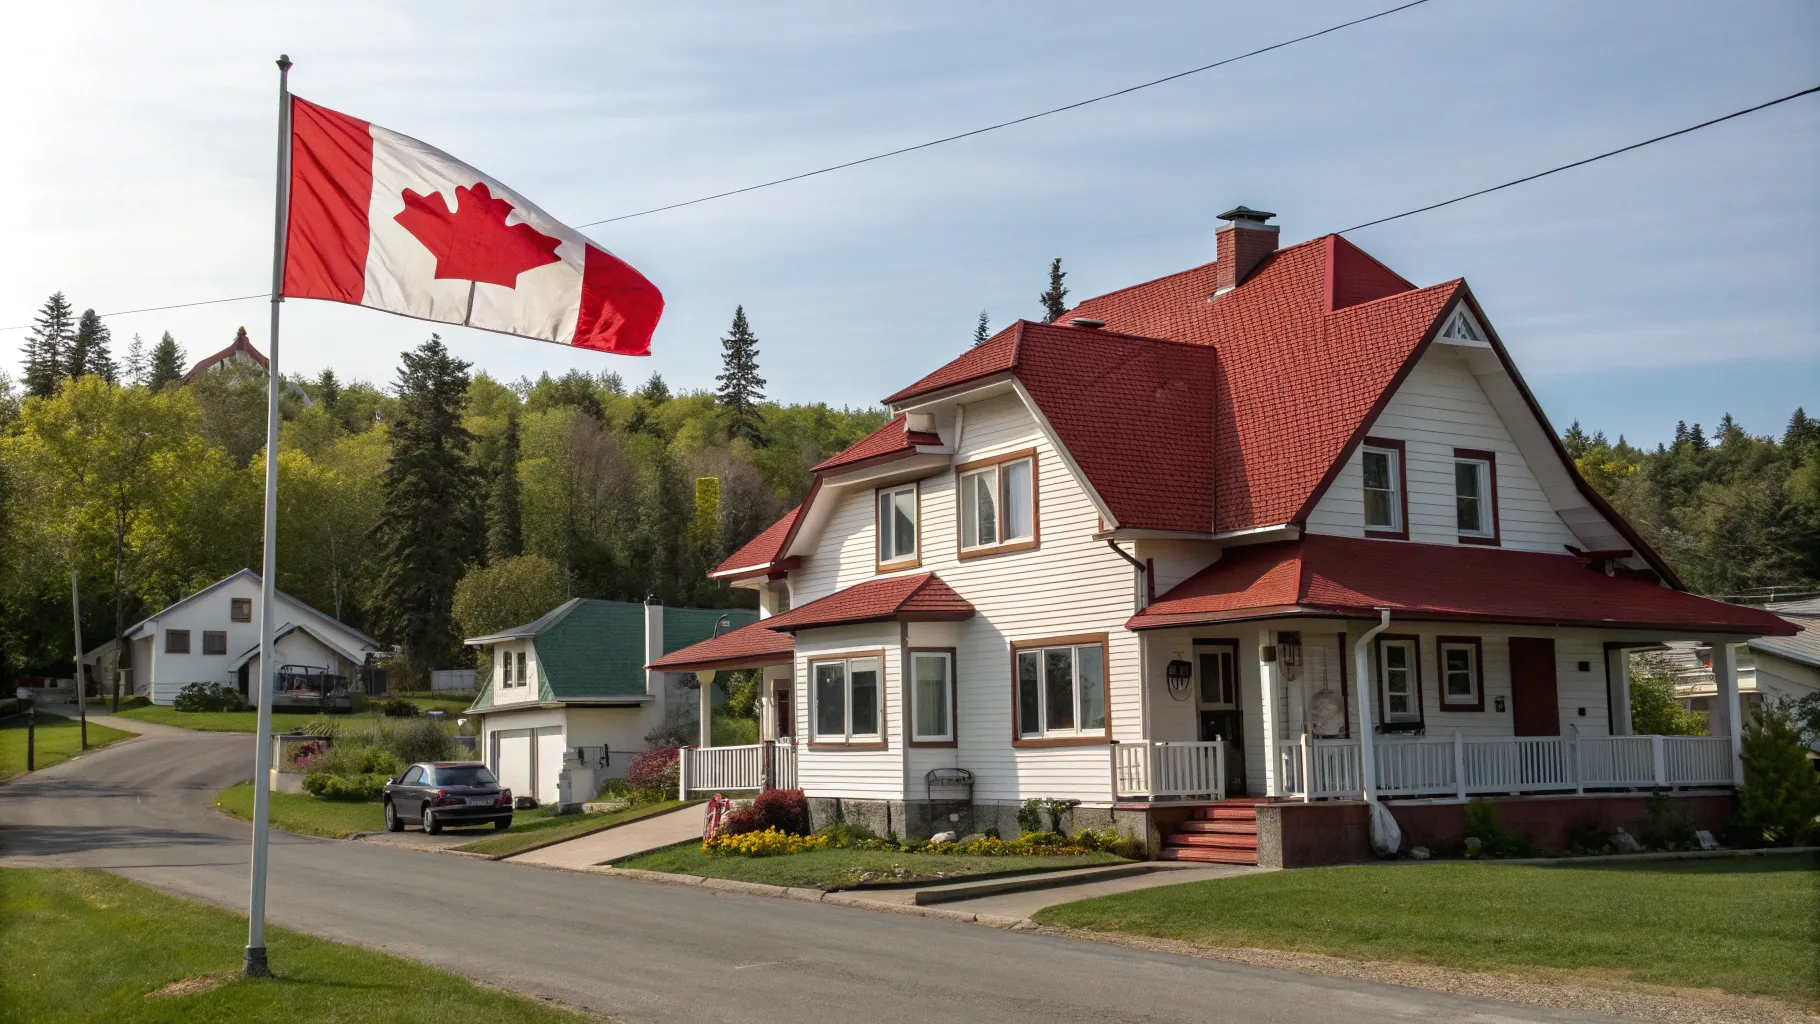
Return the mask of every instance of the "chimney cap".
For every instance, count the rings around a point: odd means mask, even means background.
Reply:
[[[1243,222],[1261,225],[1277,215],[1272,212],[1255,210],[1240,204],[1232,209],[1218,215],[1219,219],[1231,222]]]
[[[1097,329],[1105,327],[1106,324],[1104,320],[1085,317],[1071,317],[1067,322],[1072,326],[1091,329]]]

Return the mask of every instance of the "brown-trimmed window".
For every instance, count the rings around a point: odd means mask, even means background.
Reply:
[[[184,630],[166,629],[165,634],[166,641],[165,654],[189,654],[191,650],[190,630]]]
[[[883,656],[875,652],[859,656],[814,660],[809,663],[812,737],[816,743],[882,743],[883,687]]]
[[[1387,725],[1419,724],[1423,721],[1419,663],[1419,644],[1417,636],[1382,634],[1377,639],[1380,720]]]
[[[1436,640],[1440,682],[1440,700],[1442,711],[1482,711],[1484,707],[1482,642],[1478,637],[1437,636]]]
[[[911,740],[915,744],[953,745],[956,741],[954,688],[955,676],[955,652],[953,648],[911,648],[908,652]]]
[[[1100,742],[1107,736],[1108,666],[1106,634],[1020,642],[1013,645],[1014,677],[1015,744],[1045,743]]]
[[[1366,536],[1389,539],[1408,539],[1406,451],[1403,441],[1367,437],[1361,450],[1362,490]]]
[[[230,617],[232,622],[246,623],[252,620],[252,598],[231,598]]]
[[[1035,548],[1039,543],[1037,468],[1035,449],[1022,451],[968,463],[957,467],[959,535],[959,554],[961,558]]]
[[[1462,544],[1499,545],[1495,452],[1455,448],[1454,453],[1454,468],[1456,499],[1456,516],[1459,540]]]
[[[920,566],[919,545],[919,489],[916,482],[904,485],[878,489],[876,525],[877,539],[877,569],[881,572]]]
[[[227,651],[227,634],[223,631],[204,631],[202,635],[203,655],[225,655]]]

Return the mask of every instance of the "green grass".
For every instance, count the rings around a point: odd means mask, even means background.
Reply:
[[[247,926],[243,916],[173,897],[100,871],[0,868],[0,1023],[61,1024],[105,1020],[121,1024],[224,1021],[288,1024],[329,1021],[518,1024],[573,1022],[588,1019],[523,997],[482,987],[461,977],[400,958],[269,927],[267,946],[275,978],[246,981],[239,973]],[[212,976],[226,980],[218,987],[186,995],[151,996],[167,984]]]
[[[745,857],[707,854],[696,841],[653,851],[616,862],[613,866],[826,890],[862,886],[861,874],[871,873],[878,876],[867,881],[876,883],[956,881],[979,876],[1077,868],[1125,862],[1113,854],[1001,857],[904,853],[845,849],[833,849],[770,857]]]
[[[663,813],[685,805],[677,800],[657,803],[609,812],[553,816],[549,806],[515,813],[512,828],[454,848],[461,851],[503,857],[518,853],[534,846],[576,838],[618,825]]]
[[[1211,946],[1248,946],[1307,951],[1361,959],[1412,961],[1470,970],[1550,969],[1579,973],[1594,981],[1609,979],[1682,988],[1712,988],[1820,1007],[1820,859],[1807,854],[1763,857],[1555,867],[1487,864],[1439,864],[1305,869],[1148,889],[1052,907],[1035,915],[1040,923],[1178,939]]]
[[[204,731],[253,733],[257,727],[257,710],[222,712],[182,712],[170,706],[148,705],[130,708],[123,706],[120,717],[162,725]],[[365,712],[327,716],[274,710],[273,728],[276,733],[302,729],[315,722],[334,722],[342,731],[376,727],[383,717],[376,707]],[[469,704],[470,700],[445,698],[423,699],[412,697],[421,711],[442,710],[448,714],[449,725]]]
[[[67,760],[81,751],[81,727],[78,721],[47,713],[37,713],[36,718],[35,741],[35,768],[40,769]],[[22,715],[0,723],[0,780],[27,771],[28,723]],[[110,728],[91,722],[88,726],[89,749],[93,750],[130,737],[132,733]]]
[[[271,825],[283,831],[329,838],[344,838],[353,833],[380,831],[384,829],[382,804],[378,801],[343,801],[327,800],[305,794],[284,794],[270,793],[269,813]],[[253,787],[249,781],[227,788],[217,795],[215,806],[243,820],[252,820]]]

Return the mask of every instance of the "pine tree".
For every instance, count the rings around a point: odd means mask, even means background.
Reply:
[[[524,554],[518,470],[520,454],[520,436],[517,414],[509,414],[506,429],[497,446],[491,471],[491,482],[488,494],[486,516],[488,562],[492,564]]]
[[[972,342],[973,347],[983,344],[990,336],[988,312],[982,309],[979,314]]]
[[[399,645],[405,673],[413,684],[456,652],[452,605],[456,583],[484,552],[484,526],[475,510],[476,473],[469,457],[474,439],[461,420],[469,385],[468,363],[451,356],[437,335],[402,357],[403,363],[396,386],[397,407],[388,424],[391,450],[383,477],[383,504],[372,534],[379,550],[373,617],[380,634]]]
[[[332,368],[324,368],[318,376],[316,383],[320,400],[324,408],[332,410],[338,401],[340,394],[340,384]]]
[[[1066,273],[1061,269],[1062,259],[1058,257],[1053,260],[1049,273],[1049,289],[1038,296],[1044,308],[1044,322],[1051,323],[1060,319],[1067,311],[1066,298],[1068,290],[1063,283]]]
[[[44,302],[22,349],[24,370],[21,382],[27,395],[42,397],[54,396],[59,381],[65,376],[65,359],[75,336],[73,310],[63,293],[57,291]]]
[[[166,331],[152,351],[146,385],[156,391],[167,385],[181,382],[185,374],[187,359],[185,351],[176,341],[170,332]]]
[[[1820,420],[1810,419],[1802,408],[1798,407],[1792,415],[1784,434],[1783,445],[1791,450],[1797,451],[1807,445],[1820,439]]]
[[[144,386],[149,368],[149,358],[140,335],[136,332],[129,344],[123,366],[123,378],[121,383],[128,386]]]
[[[764,441],[761,429],[762,419],[758,404],[765,398],[762,389],[767,382],[758,375],[758,339],[752,332],[741,304],[736,310],[728,336],[722,339],[723,351],[723,372],[716,377],[720,384],[717,400],[719,405],[727,411],[729,436],[743,438],[761,446]]]
[[[1593,448],[1593,442],[1584,432],[1579,421],[1575,419],[1562,437],[1563,446],[1571,457],[1577,460],[1584,457]]]
[[[116,382],[116,371],[110,350],[111,332],[92,307],[82,313],[74,336],[68,350],[63,371],[66,376],[72,379],[89,374],[99,376],[111,382]]]
[[[659,404],[669,401],[672,395],[660,374],[654,373],[638,393],[638,396],[653,404]]]

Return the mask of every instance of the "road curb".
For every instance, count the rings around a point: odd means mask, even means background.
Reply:
[[[1034,921],[991,914],[979,914],[907,902],[894,902],[860,896],[851,891],[827,891],[690,875],[603,866],[580,869],[586,872],[659,884],[699,887],[716,891],[823,904],[982,925],[1007,930],[1031,931],[1039,928]]]

